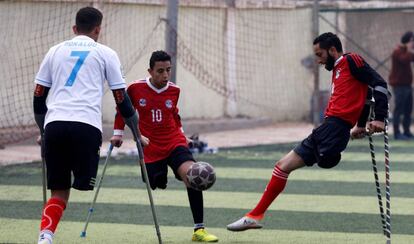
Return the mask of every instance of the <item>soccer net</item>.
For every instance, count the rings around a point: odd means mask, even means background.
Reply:
[[[311,35],[311,8],[282,7],[246,5],[228,7],[225,1],[182,1],[178,15],[177,83],[183,88],[180,107],[183,118],[214,118],[228,116],[270,117],[277,120],[302,120],[308,116],[310,96],[313,80],[311,72],[300,64],[300,60],[311,53]],[[3,54],[0,58],[2,75],[0,79],[1,92],[0,113],[0,145],[20,141],[38,133],[32,117],[32,104],[33,80],[42,59],[50,47],[73,36],[71,28],[74,22],[75,13],[79,8],[91,4],[81,1],[35,1],[31,2],[9,1],[0,1],[0,26],[2,41],[1,50]],[[163,18],[166,14],[166,1],[97,1],[94,5],[104,12],[103,31],[99,41],[109,46],[118,52],[125,70],[128,82],[146,75],[147,62],[151,52],[165,47],[165,31],[166,23]],[[104,121],[113,119],[113,96],[108,93],[104,103]]]
[[[179,106],[183,118],[257,117],[265,117],[277,121],[300,121],[309,120],[314,82],[312,51],[313,30],[312,15],[312,1],[256,0],[219,1],[211,0],[181,0],[178,14],[177,45],[177,83],[182,89]],[[147,76],[148,60],[152,51],[165,48],[165,30],[168,24],[165,20],[167,0],[121,0],[71,1],[34,0],[30,1],[0,1],[0,52],[0,97],[0,145],[21,141],[38,133],[32,114],[32,103],[33,81],[42,59],[50,47],[73,36],[71,27],[74,23],[75,14],[78,9],[92,3],[104,13],[102,33],[99,41],[118,51],[128,82]],[[413,7],[411,3],[401,1],[398,8],[380,8],[369,6],[365,8],[351,7],[358,3],[338,5],[335,1],[322,1],[319,14],[320,32],[331,31],[338,33],[344,42],[345,50],[358,52],[387,79],[390,66],[389,56],[403,33],[413,25]],[[104,99],[104,121],[113,121],[114,107],[112,95],[108,91]],[[330,72],[321,71],[320,89],[329,91],[330,87]],[[345,10],[340,6],[348,6]]]
[[[90,5],[90,2],[38,1],[27,2],[19,1],[0,1],[0,37],[2,41],[0,45],[0,97],[0,145],[6,145],[10,143],[20,141],[38,134],[38,130],[33,119],[32,103],[34,86],[33,82],[41,61],[50,47],[62,41],[73,37],[72,28],[77,10],[82,7]],[[153,50],[164,48],[164,39],[157,36],[163,36],[165,27],[160,23],[165,11],[165,6],[157,5],[111,4],[97,3],[93,6],[100,8],[104,15],[102,31],[99,41],[109,46],[118,52],[126,74],[136,75],[133,71],[134,65],[139,65],[143,57],[147,58]],[[114,109],[113,97],[109,108]]]
[[[213,105],[220,108],[224,107],[222,116],[230,116],[269,117],[277,121],[302,120],[308,116],[310,97],[313,87],[313,79],[312,74],[300,61],[312,52],[311,39],[311,8],[252,6],[235,5],[237,7],[186,7],[180,8],[178,30],[178,63],[193,75],[202,86],[197,89],[201,91],[212,90],[218,94],[217,99],[211,100],[206,104],[199,103],[200,108]],[[199,98],[205,94],[199,94]],[[189,103],[183,103],[184,107]]]

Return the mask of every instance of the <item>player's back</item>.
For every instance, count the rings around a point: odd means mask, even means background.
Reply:
[[[90,124],[101,130],[101,107],[104,90],[104,83],[107,79],[111,89],[117,89],[126,87],[120,69],[120,63],[116,53],[108,47],[98,43],[89,37],[81,35],[69,40],[61,43],[51,48],[46,57],[36,78],[36,82],[41,83],[50,87],[49,96],[47,104],[48,108],[45,124],[52,121],[76,121]]]

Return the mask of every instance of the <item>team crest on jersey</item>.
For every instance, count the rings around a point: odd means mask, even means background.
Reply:
[[[173,103],[172,102],[169,98],[168,100],[166,100],[165,104],[167,108],[172,108]]]
[[[341,69],[337,69],[339,70],[336,70],[335,78],[336,78],[337,80],[340,75]]]
[[[139,104],[141,107],[145,107],[146,105],[146,99],[142,98],[139,100]]]

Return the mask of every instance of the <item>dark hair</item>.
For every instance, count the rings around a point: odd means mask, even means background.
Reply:
[[[342,45],[340,40],[337,35],[334,34],[330,32],[327,32],[320,35],[316,38],[314,39],[313,44],[314,45],[315,45],[319,43],[320,48],[327,50],[333,46],[334,47],[335,47],[338,52],[342,52]]]
[[[404,44],[405,44],[411,41],[414,36],[413,32],[412,31],[408,31],[402,35],[401,39],[401,43]]]
[[[89,33],[96,27],[101,25],[103,16],[101,12],[97,9],[92,7],[84,7],[79,10],[76,15],[76,25],[78,32],[83,33]]]
[[[150,59],[149,64],[150,69],[153,69],[154,65],[155,67],[155,62],[160,61],[171,61],[171,56],[167,53],[165,51],[159,50],[153,52]]]

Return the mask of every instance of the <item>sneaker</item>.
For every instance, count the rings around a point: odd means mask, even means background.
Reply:
[[[263,225],[259,224],[259,221],[255,219],[245,216],[240,219],[228,225],[227,224],[227,229],[231,231],[244,231],[250,229],[259,229],[263,227]]]
[[[403,135],[407,137],[408,139],[412,139],[413,138],[413,134],[410,132],[405,132]]]
[[[48,232],[41,232],[39,236],[38,244],[52,244],[53,234],[51,234]]]
[[[192,241],[205,242],[218,242],[218,238],[214,235],[208,233],[204,228],[202,228],[195,230],[192,237]]]
[[[407,135],[401,134],[395,134],[394,136],[395,140],[409,140],[409,137],[405,136]]]

